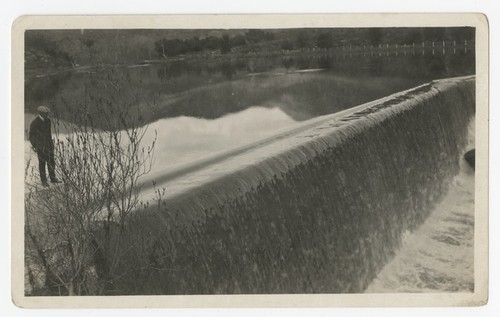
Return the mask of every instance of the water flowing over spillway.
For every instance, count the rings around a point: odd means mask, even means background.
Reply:
[[[441,202],[433,208],[432,213],[418,229],[413,232],[407,232],[403,234],[402,245],[394,257],[382,270],[366,289],[368,293],[401,292],[471,292],[475,291],[474,272],[474,234],[475,230],[474,203],[475,174],[474,169],[465,159],[460,159],[460,173],[453,178],[451,186]],[[466,149],[474,149],[475,143],[475,119],[469,124],[468,140]]]
[[[447,193],[451,182],[459,172],[459,161],[467,142],[467,128],[475,113],[475,78],[471,76],[436,81],[335,114],[312,119],[289,131],[184,168],[182,173],[176,172],[151,175],[143,188],[143,198],[152,200],[155,196],[148,182],[155,180],[157,188],[166,188],[166,194],[158,205],[153,200],[149,207],[139,212],[130,229],[134,242],[130,246],[129,255],[136,267],[148,267],[127,280],[125,293],[157,294],[318,293],[362,292],[392,258],[400,247],[403,235],[418,228]]]

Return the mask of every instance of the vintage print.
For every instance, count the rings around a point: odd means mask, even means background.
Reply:
[[[20,209],[12,211],[21,217],[19,245],[21,279],[17,282],[23,300],[102,297],[111,300],[137,296],[194,295],[271,295],[301,294],[389,296],[419,293],[465,295],[464,305],[477,305],[486,299],[486,256],[478,251],[478,230],[485,230],[486,211],[475,172],[485,173],[487,147],[478,144],[478,125],[487,130],[485,98],[478,103],[478,87],[487,70],[478,60],[485,54],[477,49],[486,33],[480,16],[466,15],[465,23],[406,25],[334,25],[301,25],[301,16],[295,16],[296,26],[252,22],[238,27],[207,23],[202,27],[126,26],[100,27],[88,22],[76,26],[28,25],[18,34],[20,51],[18,71],[22,101],[12,107],[25,120],[18,123],[20,134],[14,135],[22,177],[17,188]]]

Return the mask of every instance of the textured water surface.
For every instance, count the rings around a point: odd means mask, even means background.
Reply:
[[[474,286],[474,170],[462,159],[460,163],[460,173],[454,179],[446,196],[442,202],[436,206],[429,217],[422,226],[412,233],[408,232],[403,236],[402,246],[393,260],[387,264],[377,277],[369,286],[366,291],[375,293],[380,292],[474,292]],[[474,124],[469,127],[469,138],[468,149],[474,147]]]

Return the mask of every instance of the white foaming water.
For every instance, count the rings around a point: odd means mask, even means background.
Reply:
[[[387,264],[367,288],[365,292],[370,293],[403,292],[474,292],[474,171],[461,157],[460,164],[460,173],[454,179],[447,194],[441,203],[437,205],[428,218],[421,226],[412,233],[407,232],[402,236],[403,244],[393,260]],[[469,127],[467,150],[474,148],[475,126],[473,119]]]

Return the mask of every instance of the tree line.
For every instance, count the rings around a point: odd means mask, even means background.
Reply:
[[[429,41],[474,39],[474,28],[456,27],[451,28],[311,28],[289,29],[256,29],[244,30],[240,29],[222,30],[30,30],[25,33],[25,60],[27,69],[38,69],[97,65],[104,64],[134,63],[154,59],[163,59],[187,54],[208,53],[215,53],[219,54],[264,52],[286,50],[295,50],[307,48],[331,48],[348,44],[355,45],[377,45],[381,43],[407,43]]]
[[[210,36],[203,38],[196,36],[184,39],[162,39],[155,41],[154,45],[158,56],[165,58],[190,53],[196,53],[206,51],[219,51],[223,54],[229,53],[234,48],[274,40],[275,38],[273,33],[257,29],[252,29],[243,34],[238,34],[230,37],[229,34],[224,34],[220,37]]]

